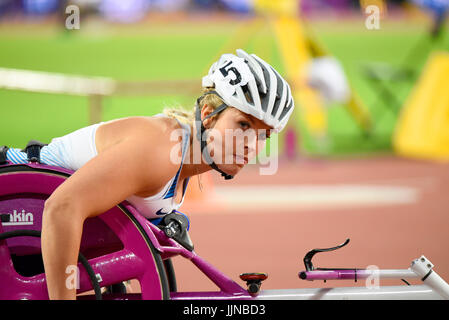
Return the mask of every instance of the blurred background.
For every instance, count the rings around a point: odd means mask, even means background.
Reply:
[[[449,165],[449,39],[446,20],[449,0],[383,1],[379,0],[134,0],[0,0],[0,144],[22,148],[32,138],[49,144],[52,139],[93,123],[129,116],[150,116],[162,111],[163,107],[182,106],[190,110],[201,93],[201,78],[221,54],[242,48],[268,61],[290,82],[297,108],[284,132],[266,146],[276,158],[278,167],[275,176],[261,175],[257,165],[249,165],[232,182],[225,182],[213,172],[201,176],[201,185],[193,178],[183,210],[192,220],[191,235],[199,254],[238,282],[238,273],[260,271],[270,273],[264,288],[290,288],[319,286],[364,285],[345,282],[309,283],[298,279],[297,272],[304,269],[301,258],[312,248],[334,246],[351,237],[349,247],[316,258],[321,267],[365,267],[373,264],[383,268],[407,268],[412,260],[424,253],[436,266],[436,271],[449,281]],[[215,287],[187,262],[179,258],[175,262],[180,290],[209,290]]]

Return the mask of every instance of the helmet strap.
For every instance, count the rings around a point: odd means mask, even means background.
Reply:
[[[199,122],[201,126],[197,126],[196,136],[200,143],[201,147],[201,153],[204,157],[209,166],[220,173],[226,180],[232,179],[234,177],[226,173],[219,168],[214,162],[207,151],[207,139],[201,139],[205,134],[206,129],[203,124],[203,121],[221,112],[229,106],[224,103],[217,108],[211,113],[204,118],[204,120],[201,119],[201,114],[200,101],[205,95],[210,94],[215,94],[220,97],[215,91],[209,91],[201,96],[201,97],[197,99],[196,110],[195,118],[197,123]]]

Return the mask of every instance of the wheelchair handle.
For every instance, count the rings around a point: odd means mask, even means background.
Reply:
[[[174,238],[176,235],[176,234],[180,233],[181,229],[181,228],[180,224],[176,221],[170,221],[168,225],[163,228],[163,230],[166,236],[170,238]]]
[[[193,251],[194,247],[187,230],[188,230],[189,224],[187,217],[182,214],[177,213],[173,212],[168,214],[164,217],[161,225],[161,229],[163,230],[166,236],[173,239],[190,251]]]

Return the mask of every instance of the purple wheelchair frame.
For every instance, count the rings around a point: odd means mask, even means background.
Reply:
[[[226,276],[192,251],[188,250],[165,234],[160,228],[146,219],[128,202],[124,201],[106,212],[94,218],[87,219],[84,225],[80,249],[95,273],[101,287],[105,287],[128,280],[137,279],[141,288],[141,294],[113,294],[103,295],[103,299],[149,299],[153,300],[166,299],[252,299],[248,291]],[[13,221],[0,223],[0,234],[16,230],[41,230],[44,202],[60,184],[64,182],[73,172],[65,169],[36,163],[20,164],[8,164],[0,165],[0,214],[9,213]],[[0,260],[2,264],[0,271],[0,299],[48,299],[47,289],[44,272],[30,275],[30,271],[22,272],[16,270],[18,258],[41,256],[40,238],[23,236],[0,240]],[[211,280],[221,290],[214,292],[170,292],[168,271],[164,265],[163,261],[179,255],[189,260]],[[79,281],[78,294],[92,290],[92,283],[84,267],[79,263]],[[94,299],[95,295],[77,295],[83,299]]]

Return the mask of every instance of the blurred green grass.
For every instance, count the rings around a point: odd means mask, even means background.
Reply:
[[[49,29],[47,25],[0,27],[0,67],[36,70],[82,75],[111,77],[118,80],[191,79],[200,79],[223,46],[240,35],[244,21],[231,21],[217,24],[210,28],[203,24],[175,25],[171,23],[147,26],[105,27],[87,27],[79,31],[65,31]],[[428,43],[420,42],[427,33],[428,28],[425,24],[408,26],[392,24],[375,31],[366,30],[362,21],[356,19],[348,22],[308,23],[319,41],[341,61],[352,86],[373,115],[376,126],[370,138],[366,138],[345,108],[338,106],[328,109],[328,146],[324,149],[308,134],[303,123],[299,122],[301,146],[306,153],[332,155],[387,150],[391,150],[390,139],[396,121],[396,117],[361,73],[361,66],[367,62],[384,62],[396,66],[402,66],[404,59],[418,42],[422,44],[407,65],[419,73],[426,60],[428,52]],[[0,144],[23,147],[30,138],[48,142],[54,137],[66,134],[88,124],[87,98],[6,90],[0,90]],[[109,97],[104,98],[103,121],[134,115],[152,115],[161,111],[163,107],[181,105],[192,108],[196,97],[179,94],[167,96]],[[282,73],[284,69],[274,36],[265,28],[256,33],[245,46],[248,51],[255,52],[269,61]],[[413,81],[389,86],[400,101],[404,103],[413,85]],[[447,35],[437,48],[447,48]]]

